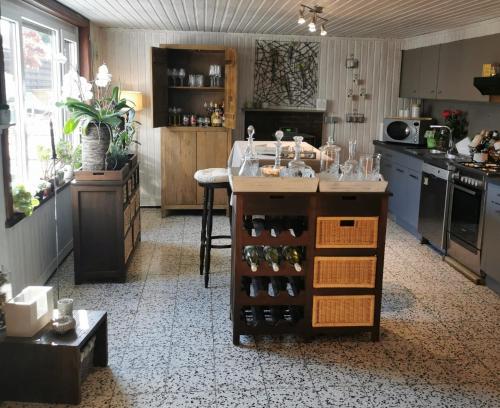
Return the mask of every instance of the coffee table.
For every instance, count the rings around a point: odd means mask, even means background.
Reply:
[[[107,366],[108,355],[107,346],[107,313],[103,311],[76,310],[72,313],[76,321],[76,329],[64,335],[57,335],[51,331],[50,323],[31,338],[9,337],[0,331],[0,401],[18,401],[52,403],[80,404],[81,398],[82,368],[81,353],[85,346],[95,337],[92,365],[103,367]]]

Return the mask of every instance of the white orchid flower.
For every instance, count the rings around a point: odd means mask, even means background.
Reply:
[[[92,89],[92,85],[83,77],[79,76],[75,69],[71,69],[63,76],[62,93],[62,99],[71,98],[77,99],[81,101],[91,100],[93,97]]]
[[[111,81],[112,75],[110,74],[106,64],[102,64],[98,69],[98,72],[96,76],[95,83],[97,87],[104,88],[108,86]]]

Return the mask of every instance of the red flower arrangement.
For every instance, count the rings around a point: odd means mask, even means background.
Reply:
[[[468,122],[466,118],[466,113],[463,111],[458,109],[446,110],[442,111],[441,115],[446,125],[453,129],[453,138],[460,140],[467,136],[467,130]]]

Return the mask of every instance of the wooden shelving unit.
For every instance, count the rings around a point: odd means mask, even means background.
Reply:
[[[321,333],[346,334],[366,331],[371,333],[371,338],[375,341],[379,339],[383,267],[387,216],[387,206],[388,192],[378,193],[235,193],[233,209],[233,230],[231,296],[231,315],[233,326],[233,344],[239,344],[239,336],[246,334],[271,334],[294,333],[307,338]],[[275,272],[264,262],[260,262],[257,272],[252,272],[243,257],[243,248],[248,245],[280,247],[287,244],[303,248],[304,256],[301,273],[297,271],[290,265],[282,261],[279,272]],[[257,237],[252,237],[245,228],[244,218],[256,214],[268,216],[306,217],[307,228],[297,237],[292,236],[287,230],[275,237],[265,230]],[[303,288],[297,296],[291,296],[285,291],[273,298],[264,291],[253,297],[249,296],[244,283],[253,278],[288,277],[288,275],[303,280]],[[286,315],[289,308],[294,309],[295,317],[292,321],[279,320],[275,323],[269,323],[266,319],[254,321],[247,317],[260,314],[257,310],[276,309]],[[329,231],[333,231],[337,237],[329,237]],[[338,235],[346,241],[339,240]]]
[[[105,179],[102,174],[107,172],[97,172],[94,180],[75,180],[71,183],[72,193],[73,219],[73,234],[75,265],[75,284],[96,281],[125,281],[129,262],[141,238],[139,179],[139,163],[130,164],[129,171],[117,172],[122,178],[114,179]]]
[[[162,161],[161,194],[162,198],[161,207],[163,217],[173,210],[202,209],[203,200],[202,191],[192,176],[200,168],[226,167],[232,144],[232,131],[235,127],[237,107],[237,65],[235,49],[216,46],[163,44],[158,47],[152,47],[152,87],[153,127],[161,127],[161,149]],[[204,104],[211,101],[220,104],[224,102],[225,127],[171,126],[172,121],[169,122],[169,108],[175,107],[182,109],[181,114],[206,115]],[[206,86],[209,79],[208,72],[210,65],[220,65],[223,69],[224,86],[218,87],[205,86],[201,87],[176,86],[166,73],[169,68],[184,68],[187,76],[191,74],[204,74]],[[214,209],[227,209],[227,195],[219,191],[215,194]]]

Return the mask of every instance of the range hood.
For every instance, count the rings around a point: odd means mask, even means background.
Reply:
[[[500,75],[495,76],[485,77],[475,77],[473,83],[476,88],[480,91],[482,95],[500,95]]]

